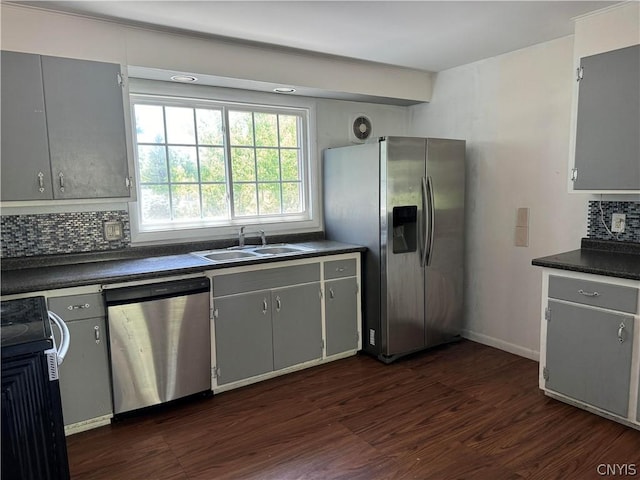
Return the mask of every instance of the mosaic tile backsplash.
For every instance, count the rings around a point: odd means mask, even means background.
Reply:
[[[40,214],[2,216],[0,225],[1,231],[1,258],[12,258],[69,253],[77,253],[121,249],[130,246],[131,240],[129,216],[127,211],[123,210],[110,211]],[[107,241],[104,236],[103,223],[106,221],[119,221],[123,222],[124,238],[117,241]]]
[[[587,237],[602,240],[615,240],[640,243],[640,202],[594,201],[589,201],[588,210],[588,226]],[[626,215],[625,222],[625,231],[622,233],[616,233],[610,234],[605,227],[611,229],[612,213],[621,213]],[[602,210],[605,225],[602,223],[600,205]]]

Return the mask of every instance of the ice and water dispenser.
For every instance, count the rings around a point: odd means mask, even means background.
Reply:
[[[408,206],[401,206],[393,207],[392,213],[393,221],[393,253],[400,253],[415,252],[417,248],[417,206],[412,205]]]

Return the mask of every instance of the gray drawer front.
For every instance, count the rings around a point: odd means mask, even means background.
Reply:
[[[105,314],[105,308],[102,294],[97,293],[93,294],[76,295],[50,298],[48,298],[48,308],[60,316],[63,320],[68,321],[98,317],[103,317]]]
[[[600,307],[624,312],[633,313],[637,313],[638,291],[636,288],[572,278],[553,276],[549,276],[549,297],[578,303],[587,305]]]
[[[331,279],[345,277],[356,276],[356,259],[348,259],[346,260],[338,260],[325,262],[324,267],[324,279]]]
[[[217,297],[253,291],[276,288],[285,286],[320,281],[320,270],[319,263],[301,265],[275,268],[217,276],[213,278],[213,296]]]

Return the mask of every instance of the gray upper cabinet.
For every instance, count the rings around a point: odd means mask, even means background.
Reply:
[[[130,196],[122,81],[120,66],[115,64],[2,51],[2,200],[117,198]],[[6,138],[12,139],[5,145]]]
[[[1,154],[2,160],[1,183],[1,200],[32,200],[53,198],[47,134],[40,56],[35,55],[1,51],[1,121],[2,131]]]
[[[579,89],[576,132],[575,159],[573,176],[574,190],[621,191],[640,191],[640,106],[640,44],[612,51],[582,58],[579,73]]]

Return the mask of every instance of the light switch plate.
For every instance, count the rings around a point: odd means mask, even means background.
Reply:
[[[105,221],[103,224],[104,236],[107,241],[115,241],[123,239],[124,235],[123,223],[120,221]]]
[[[515,246],[520,247],[528,247],[529,240],[528,235],[528,227],[524,226],[517,226],[515,230]]]
[[[517,209],[517,219],[516,226],[519,227],[528,227],[529,225],[529,208],[527,207],[522,207]]]

